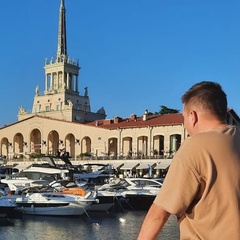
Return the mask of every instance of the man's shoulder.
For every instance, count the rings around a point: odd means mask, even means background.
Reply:
[[[214,128],[204,132],[199,133],[195,135],[191,136],[187,138],[183,141],[182,146],[184,146],[188,148],[186,149],[191,149],[191,146],[204,146],[205,144],[208,145],[211,141],[215,142],[217,140],[223,139],[227,136],[238,136],[240,141],[240,128],[237,127],[232,125],[224,125],[226,126]]]
[[[236,127],[238,126],[230,125],[222,125],[224,126],[219,126],[197,134],[191,137],[191,141],[197,141],[202,139],[214,137],[218,137],[226,135],[233,135],[237,133],[240,133],[240,128]]]

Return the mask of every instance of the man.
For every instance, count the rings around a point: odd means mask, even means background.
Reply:
[[[147,240],[156,239],[171,214],[177,215],[179,223],[181,239],[228,240],[240,240],[240,131],[234,126],[226,125],[227,105],[227,98],[221,87],[218,83],[204,81],[196,84],[189,89],[182,97],[183,109],[184,125],[190,137],[185,140],[175,155],[163,185],[147,214],[139,234],[138,240]]]

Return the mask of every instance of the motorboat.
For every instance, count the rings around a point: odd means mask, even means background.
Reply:
[[[80,184],[90,183],[94,184],[96,188],[98,188],[104,184],[109,183],[109,181],[115,177],[115,171],[112,166],[111,164],[99,164],[93,163],[95,164],[84,164],[77,166],[79,167],[77,168],[82,170],[78,172],[76,170],[73,175],[74,179]]]
[[[0,179],[5,178],[6,170],[6,168],[5,167],[1,165],[0,168]]]
[[[148,210],[154,200],[160,189],[162,185],[163,184],[159,181],[153,179],[141,178],[124,178],[126,179],[122,179],[117,182],[113,184],[106,184],[99,188],[99,192],[102,191],[114,192],[117,194],[118,198],[117,198],[119,203],[121,203],[121,207],[124,209],[141,210]]]
[[[54,192],[50,187],[43,189],[36,188],[28,189],[24,189],[22,195],[16,198],[16,203],[19,210],[24,214],[37,215],[60,216],[79,216],[85,213],[88,208],[92,205],[92,203],[96,202],[96,192],[93,191],[85,192],[82,191],[81,194],[75,194],[62,191],[60,192]]]
[[[20,214],[18,210],[17,211],[17,206],[14,198],[8,197],[3,190],[0,190],[0,218],[4,218],[3,217],[7,218],[11,218],[20,217]]]
[[[77,181],[81,184],[90,183],[94,183],[96,187],[109,182],[109,179],[114,176],[114,171],[110,164],[93,164],[73,165],[67,156],[46,156],[41,159],[41,163],[35,163],[26,169],[23,170],[20,174],[21,177],[25,177],[36,180],[38,179],[47,180],[49,183],[56,180],[72,180]]]
[[[101,186],[98,190],[111,190],[111,191],[115,190],[119,191],[132,190],[142,190],[149,191],[153,194],[157,194],[160,189],[162,185],[162,182],[154,179],[142,178],[125,178],[121,179],[116,180],[118,181],[114,181],[111,183],[105,184]]]
[[[21,178],[17,177],[19,178],[9,178],[1,179],[2,191],[4,191],[5,195],[13,196],[21,194],[22,189],[26,188],[27,187],[46,186],[48,185],[48,181],[44,180],[36,180],[25,178]]]
[[[17,196],[19,201],[20,197],[17,195],[21,194],[23,188],[36,186],[47,185],[51,186],[55,192],[60,192],[57,194],[64,194],[64,196],[70,196],[79,195],[79,191],[80,191],[85,187],[88,192],[90,184],[92,186],[91,191],[95,190],[99,186],[107,182],[112,174],[112,168],[106,164],[96,165],[77,166],[73,166],[70,161],[67,157],[61,157],[47,156],[41,159],[41,163],[35,163],[30,166],[22,171],[17,178],[12,179],[8,178],[1,181],[8,185],[9,191],[13,198]],[[92,201],[91,208],[87,208],[91,211],[108,211],[114,204],[114,196],[106,196],[101,193],[97,194],[97,201]],[[66,164],[59,164],[59,160],[64,162]],[[25,201],[27,200],[25,195]]]
[[[6,186],[5,191],[2,191],[6,198],[17,205],[17,210],[21,211],[22,213],[40,215],[80,215],[84,213],[90,207],[92,203],[96,202],[96,192],[91,190],[84,190],[80,188],[71,188],[71,191],[66,191],[68,190],[65,186],[60,189],[56,187],[49,185],[48,181],[44,180],[33,180],[25,178],[18,178],[16,179],[2,179],[2,181]]]
[[[30,166],[22,171],[19,175],[21,177],[25,177],[29,179],[37,180],[42,179],[40,180],[45,180],[49,182],[60,179],[69,179],[70,177],[70,173],[66,163],[64,166],[63,164],[59,165],[56,164],[56,162],[60,158],[55,158],[51,156],[46,156],[41,159],[41,163],[34,163]]]
[[[4,192],[5,191],[0,190],[0,218],[3,217],[9,217],[13,215],[15,213],[16,205],[15,201],[11,199],[7,198]]]
[[[157,195],[147,190],[129,190],[123,192],[122,195],[123,196],[125,201],[122,201],[122,206],[124,209],[137,210],[148,210],[152,204],[156,196]]]
[[[10,217],[15,213],[16,207],[17,207],[15,202],[10,199],[4,197],[0,197],[0,217]]]
[[[117,203],[118,205],[118,199],[119,195],[118,194],[114,192],[104,191],[97,191],[97,195],[98,203],[93,203],[89,209],[88,210],[88,211],[93,212],[108,212],[111,210],[109,209],[114,209],[114,207]]]
[[[128,209],[139,210],[148,210],[152,204],[161,187],[162,187],[162,183],[158,181],[153,179],[136,178],[134,179],[127,179],[127,183],[131,183],[133,184],[127,187],[128,190],[122,192],[122,196],[125,198],[125,202],[123,202],[123,207]]]
[[[79,185],[79,182],[76,182],[68,180],[60,180],[50,183],[49,185],[61,193],[77,195],[75,194],[79,193],[79,194],[83,191],[92,191],[96,189],[94,184],[85,183],[84,185],[82,184]],[[97,196],[96,197],[97,201],[93,202],[91,206],[87,209],[87,211],[96,212],[106,212],[110,210],[114,205],[115,201],[115,196],[112,194],[106,194],[105,195],[103,191],[95,191],[97,192]]]

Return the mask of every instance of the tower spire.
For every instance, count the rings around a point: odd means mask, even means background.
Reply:
[[[58,36],[58,40],[57,57],[57,62],[62,62],[67,61],[67,47],[66,30],[66,17],[65,15],[66,11],[64,1],[65,0],[61,0],[60,6],[59,19]]]

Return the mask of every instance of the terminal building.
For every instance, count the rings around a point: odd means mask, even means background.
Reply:
[[[37,85],[36,89],[31,113],[27,112],[24,107],[19,107],[18,117],[18,121],[0,128],[0,154],[5,157],[10,161],[18,160],[27,161],[31,157],[35,157],[45,155],[56,155],[61,151],[67,152],[73,161],[94,161],[99,160],[108,162],[113,161],[126,164],[135,161],[138,165],[142,162],[160,163],[164,159],[171,159],[174,154],[178,149],[183,141],[188,135],[183,126],[183,118],[181,113],[168,114],[162,115],[151,115],[144,111],[142,116],[137,116],[134,114],[126,118],[116,117],[113,119],[106,119],[106,113],[103,106],[96,112],[91,112],[91,105],[87,87],[82,95],[79,92],[79,75],[80,67],[78,61],[69,58],[67,51],[67,44],[65,7],[64,0],[61,0],[60,4],[57,51],[56,57],[46,61],[44,66],[45,72],[45,86],[44,93],[40,95],[40,90]],[[240,125],[239,118],[232,108],[228,110],[228,123],[235,125]]]

